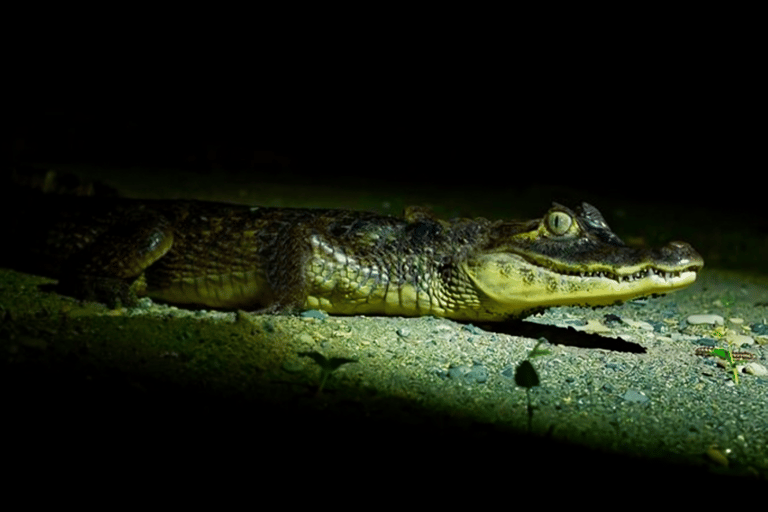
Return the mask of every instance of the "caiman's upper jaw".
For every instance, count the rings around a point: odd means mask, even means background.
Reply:
[[[564,249],[558,254],[546,254],[524,251],[517,253],[532,264],[562,275],[584,278],[595,277],[610,279],[619,282],[630,282],[653,277],[669,280],[679,278],[684,274],[698,272],[703,266],[703,259],[688,243],[676,241],[656,250],[630,248],[626,246],[594,247],[590,250],[577,250],[588,248],[588,244],[579,244],[571,251]]]

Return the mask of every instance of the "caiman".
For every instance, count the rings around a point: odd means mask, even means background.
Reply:
[[[656,250],[627,247],[608,226],[597,208],[585,203],[573,210],[555,203],[541,219],[525,221],[490,221],[482,218],[441,221],[422,209],[409,208],[402,218],[365,212],[329,209],[271,208],[183,200],[137,200],[89,197],[47,197],[44,207],[29,208],[7,221],[4,255],[11,256],[10,266],[59,279],[58,292],[112,305],[131,305],[140,295],[180,306],[273,311],[302,308],[320,309],[332,314],[432,315],[470,321],[499,321],[522,317],[551,306],[572,305],[596,306],[613,304],[637,297],[669,292],[692,284],[703,265],[702,257],[686,242],[672,242]]]

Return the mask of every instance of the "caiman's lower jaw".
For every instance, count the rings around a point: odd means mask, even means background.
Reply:
[[[609,272],[599,271],[588,273],[563,273],[530,263],[519,255],[508,253],[497,253],[484,256],[465,266],[465,271],[478,290],[484,294],[485,308],[498,314],[518,315],[522,312],[547,307],[573,305],[593,306],[610,305],[638,297],[666,293],[688,286],[695,281],[699,266],[664,270],[648,265],[637,265]]]

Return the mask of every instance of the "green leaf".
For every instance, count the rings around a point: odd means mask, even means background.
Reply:
[[[324,369],[332,371],[344,364],[352,362],[357,362],[357,360],[348,358],[338,357],[334,357],[327,360],[327,363],[323,367]]]
[[[529,388],[539,385],[539,378],[533,366],[528,360],[523,360],[517,367],[515,373],[515,381],[518,386]]]
[[[317,352],[300,352],[299,355],[312,358],[323,370],[331,372],[344,364],[357,361],[356,359],[352,359],[340,357],[327,358],[323,355]]]

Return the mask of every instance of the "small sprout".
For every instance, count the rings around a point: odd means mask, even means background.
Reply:
[[[735,305],[736,299],[735,295],[732,293],[726,293],[720,300],[721,304],[726,308],[730,309],[731,308]]]
[[[528,359],[524,360],[516,367],[515,376],[515,381],[518,386],[526,388],[528,420],[528,429],[530,433],[532,424],[532,420],[534,408],[531,403],[530,391],[532,387],[539,385],[540,381],[537,372],[529,360],[533,358],[547,355],[551,352],[546,349],[539,350],[539,345],[548,341],[544,338],[540,338],[537,343],[528,355]]]
[[[739,382],[738,370],[736,362],[754,359],[756,356],[751,353],[743,351],[733,351],[731,340],[727,337],[724,329],[719,328],[713,331],[714,336],[721,339],[725,338],[728,344],[728,348],[714,347],[700,347],[695,350],[695,354],[701,356],[714,356],[723,359],[728,365],[732,379],[737,386]]]
[[[518,386],[529,389],[535,386],[538,386],[540,382],[536,371],[530,361],[526,359],[520,363],[516,369],[515,376],[515,381]]]
[[[299,355],[309,357],[315,361],[321,369],[321,380],[318,388],[316,394],[320,394],[330,374],[342,365],[351,362],[357,362],[357,360],[348,358],[338,357],[327,358],[323,355],[317,352],[300,352]]]

